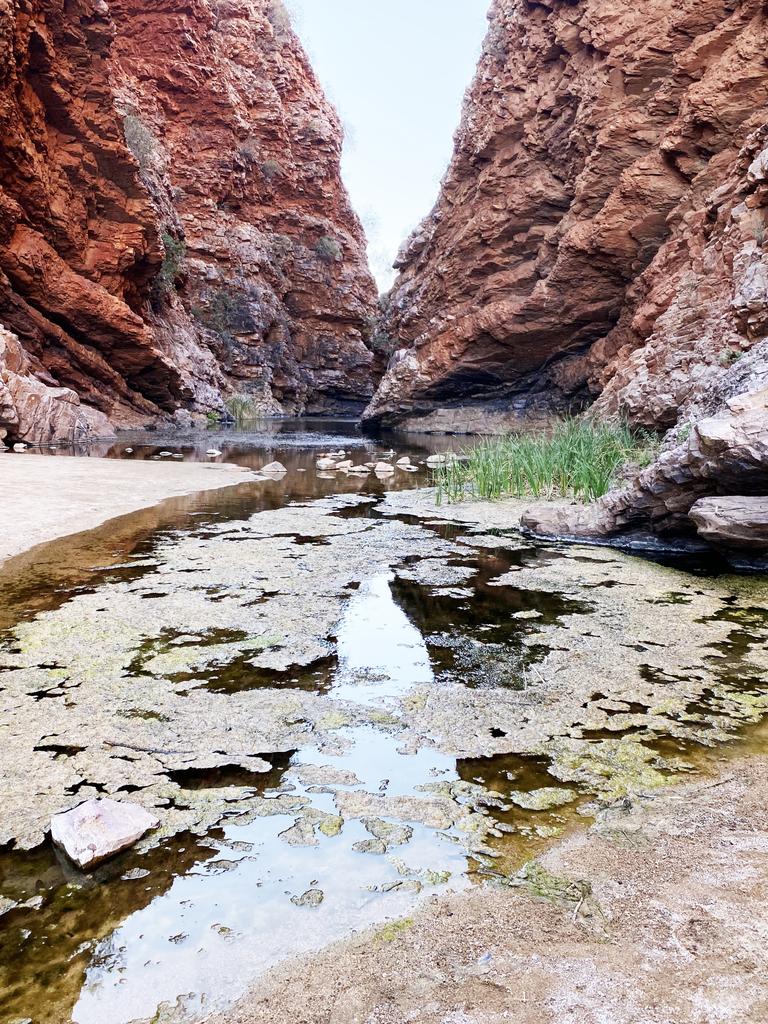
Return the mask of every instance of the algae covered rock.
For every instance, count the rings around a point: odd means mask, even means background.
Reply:
[[[546,810],[564,805],[575,799],[576,793],[571,789],[556,787],[545,787],[527,792],[513,791],[508,795],[509,800],[517,806],[527,810]]]

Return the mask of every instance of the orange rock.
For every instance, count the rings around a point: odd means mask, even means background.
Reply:
[[[319,86],[279,0],[231,0],[214,8],[204,0],[172,0],[159,6],[139,0],[51,0],[0,0],[0,323],[17,335],[29,361],[29,374],[46,387],[64,387],[119,425],[134,425],[185,408],[201,410],[222,407],[222,393],[253,392],[271,412],[359,410],[372,393],[372,355],[367,346],[377,294],[366,264],[363,231],[350,206],[340,178],[341,125]]]
[[[596,399],[599,413],[620,413],[649,426],[669,427],[711,389],[720,390],[728,369],[768,331],[768,174],[766,106],[768,99],[768,21],[762,0],[647,0],[641,3],[494,0],[481,63],[467,96],[453,156],[435,208],[400,251],[399,272],[380,330],[399,350],[365,416],[410,426],[461,421],[462,429],[502,429],[533,410],[578,408]]]

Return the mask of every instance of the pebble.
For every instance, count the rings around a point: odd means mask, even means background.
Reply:
[[[291,898],[291,902],[297,906],[308,906],[315,907],[320,905],[324,899],[324,894],[322,890],[318,889],[309,889],[300,896],[295,896]]]

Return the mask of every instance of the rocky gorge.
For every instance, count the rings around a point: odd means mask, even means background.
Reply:
[[[362,228],[341,181],[342,129],[280,0],[0,0],[0,837],[0,1021],[15,1024],[534,1024],[743,1024],[768,1018],[768,843],[768,561],[768,1],[741,0],[489,0],[489,28],[436,206],[400,251],[394,289],[377,298]],[[594,473],[511,487],[511,458],[484,494],[467,473],[498,443],[509,451],[603,453]]]

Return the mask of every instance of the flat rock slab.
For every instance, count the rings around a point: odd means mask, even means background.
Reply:
[[[713,544],[765,552],[768,548],[768,496],[727,496],[702,498],[692,506],[689,515],[701,537]]]
[[[68,811],[55,815],[51,820],[51,835],[54,843],[65,851],[68,857],[81,868],[90,868],[131,846],[141,838],[145,833],[159,824],[158,818],[137,804],[106,799],[92,799]]]

